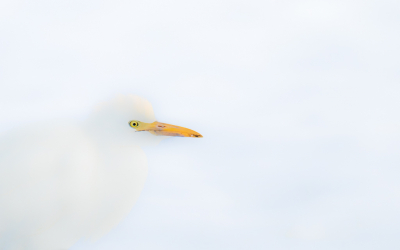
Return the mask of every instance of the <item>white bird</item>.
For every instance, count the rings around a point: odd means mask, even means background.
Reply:
[[[136,131],[148,131],[154,134],[193,137],[203,137],[195,131],[180,127],[156,122],[151,104],[146,100],[137,96],[120,96],[110,102],[102,104],[86,121],[80,123],[60,122],[43,125],[32,125],[9,132],[0,138],[0,249],[5,250],[44,250],[67,249],[82,238],[97,239],[106,233],[129,213],[143,188],[147,173],[147,164],[145,154],[140,147],[144,145],[156,145],[165,137],[152,135],[146,132],[137,133]]]

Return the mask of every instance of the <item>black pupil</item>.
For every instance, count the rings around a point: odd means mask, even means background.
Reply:
[[[131,124],[134,126],[136,126],[136,123]]]

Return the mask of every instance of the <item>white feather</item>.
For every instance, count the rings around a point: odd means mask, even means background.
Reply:
[[[0,249],[12,250],[21,249],[36,250],[67,249],[82,237],[97,239],[107,232],[127,215],[136,201],[144,185],[147,173],[147,164],[145,155],[140,146],[147,145],[156,145],[164,137],[156,137],[146,132],[138,133],[127,124],[130,120],[135,119],[150,122],[156,120],[150,103],[144,99],[136,96],[120,96],[110,102],[99,105],[94,113],[83,123],[69,122],[57,122],[50,124],[39,124],[11,131],[0,138]]]

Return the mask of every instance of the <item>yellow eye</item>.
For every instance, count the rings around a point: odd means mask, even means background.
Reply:
[[[136,121],[130,121],[129,124],[131,127],[136,127],[140,124]]]

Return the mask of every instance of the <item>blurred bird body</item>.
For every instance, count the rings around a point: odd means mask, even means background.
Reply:
[[[155,120],[151,104],[138,96],[121,96],[111,102],[102,105],[83,123],[41,126],[15,130],[0,138],[0,249],[9,250],[23,249],[34,250],[67,249],[81,238],[97,239],[106,233],[127,215],[138,198],[144,185],[147,174],[147,161],[141,146],[158,144],[164,137],[154,136],[148,133],[137,133],[126,123],[133,118],[150,123]]]

